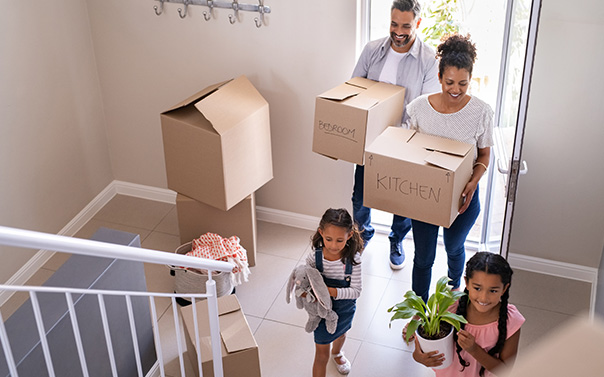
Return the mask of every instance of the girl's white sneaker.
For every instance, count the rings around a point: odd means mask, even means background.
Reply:
[[[339,352],[341,353],[336,354],[332,354],[332,359],[333,359],[336,366],[337,371],[341,374],[345,375],[349,374],[351,369],[351,365],[350,361],[346,358],[343,351]],[[343,364],[339,364],[335,359],[340,358],[340,357],[345,361]]]

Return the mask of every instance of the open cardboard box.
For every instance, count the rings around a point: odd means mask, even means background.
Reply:
[[[224,211],[195,200],[179,193],[176,198],[176,207],[181,245],[193,240],[208,232],[215,233],[225,238],[233,236],[239,237],[241,246],[247,251],[248,262],[250,267],[255,266],[255,262],[257,241],[257,228],[255,202],[255,194],[253,193],[234,206],[229,211]]]
[[[421,221],[445,227],[449,227],[457,217],[462,193],[472,174],[473,154],[474,145],[420,133],[399,127],[389,127],[367,148],[364,175],[364,206],[382,210]]]
[[[218,308],[222,348],[224,377],[261,377],[261,372],[259,358],[258,347],[241,308],[239,301],[235,295],[229,295],[218,298]],[[196,302],[196,310],[198,318],[202,369],[204,376],[213,376],[213,358],[212,353],[207,300]],[[193,310],[192,305],[180,308],[185,330],[185,336],[187,344],[187,353],[196,375],[199,375],[197,354],[195,344],[196,343]]]
[[[228,210],[273,178],[268,104],[244,75],[235,79],[212,85],[197,93],[161,114],[161,120],[168,188],[194,199],[222,210]]]
[[[378,82],[363,78],[356,77],[320,95],[316,99],[313,139],[312,151],[334,159],[339,159],[358,164],[363,165],[365,147],[375,139],[386,127],[400,125],[402,117],[405,94],[405,88],[400,86]]]

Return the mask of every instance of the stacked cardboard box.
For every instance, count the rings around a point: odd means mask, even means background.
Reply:
[[[240,239],[241,246],[246,249],[248,256],[248,262],[250,266],[255,266],[256,247],[257,243],[256,238],[257,234],[255,204],[255,194],[253,193],[226,212],[193,199],[181,194],[177,194],[176,204],[181,244],[188,242],[208,232],[215,233],[227,237],[237,235]]]
[[[179,194],[180,204],[177,208],[182,242],[188,242],[213,229],[219,229],[222,237],[237,235],[248,248],[248,259],[253,263],[255,259],[255,213],[253,193],[272,178],[272,160],[270,134],[269,105],[244,75],[235,79],[212,85],[184,100],[161,114],[162,131],[168,187]],[[221,223],[221,227],[209,226],[214,220]],[[244,227],[245,231],[241,234],[236,234]],[[241,208],[233,210],[242,203]]]
[[[261,371],[259,359],[258,346],[251,331],[236,295],[230,295],[218,298],[218,309],[224,377],[261,377]],[[192,306],[181,307],[181,313],[185,329],[185,335],[187,346],[187,355],[194,368],[196,376],[200,375],[199,362],[204,376],[213,376],[213,357],[212,352],[207,299],[196,303],[196,311],[198,318],[199,349],[196,344],[195,325]],[[201,360],[198,360],[198,349]]]

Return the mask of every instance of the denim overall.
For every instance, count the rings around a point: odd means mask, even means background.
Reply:
[[[356,308],[356,299],[350,299],[336,300],[331,296],[332,308],[338,315],[338,321],[335,333],[331,334],[327,332],[325,324],[325,319],[321,320],[317,328],[314,332],[315,343],[320,344],[329,344],[345,333],[351,328],[352,322]],[[339,288],[346,288],[350,287],[351,276],[353,267],[351,262],[347,261],[345,268],[345,277],[343,280],[327,278],[323,274],[323,256],[322,249],[315,249],[315,261],[317,270],[322,274],[324,281],[328,287]]]

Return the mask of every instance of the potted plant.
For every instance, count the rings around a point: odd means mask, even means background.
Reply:
[[[466,293],[458,291],[453,291],[447,283],[450,279],[445,275],[438,280],[435,292],[431,295],[426,303],[411,290],[405,293],[405,300],[388,309],[388,312],[394,313],[390,321],[390,325],[393,320],[413,318],[408,325],[404,340],[408,342],[415,332],[423,352],[428,352],[436,350],[445,355],[445,360],[442,365],[434,369],[446,368],[450,364],[453,358],[454,347],[452,333],[454,328],[459,330],[461,323],[468,323],[464,317],[448,311],[449,307]]]

